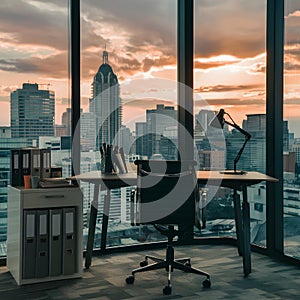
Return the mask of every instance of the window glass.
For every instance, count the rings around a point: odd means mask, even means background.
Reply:
[[[300,117],[299,113],[300,109],[299,101],[300,91],[300,37],[299,33],[300,27],[300,5],[299,1],[291,0],[285,0],[285,33],[284,56],[284,112],[283,135],[283,152],[284,190],[283,194],[284,216],[284,254],[300,259],[300,182],[299,178],[300,170]]]
[[[199,163],[199,169],[204,170],[234,169],[234,161],[245,140],[245,135],[231,125],[225,124],[222,133],[222,137],[218,136],[219,132],[209,124],[216,114],[223,108],[225,112],[225,120],[231,123],[235,122],[238,126],[248,132],[252,137],[247,143],[243,152],[236,166],[237,170],[265,172],[266,145],[265,141],[266,131],[266,94],[265,87],[266,77],[265,70],[266,66],[265,31],[266,1],[257,0],[199,1],[195,0],[195,45],[194,68],[195,128],[194,135],[196,147],[196,158]],[[232,190],[221,188],[206,199],[206,214],[207,218],[206,229],[202,231],[202,235],[221,236],[235,236],[235,228]],[[248,200],[250,204],[251,226],[251,242],[265,246],[266,211],[265,204],[265,185],[248,187]],[[207,186],[202,192],[206,198],[213,186]]]
[[[110,0],[94,1],[81,1],[81,43],[82,47],[81,54],[82,67],[81,88],[81,172],[85,172],[102,169],[100,149],[104,144],[122,147],[126,163],[130,165],[137,159],[174,159],[178,156],[176,150],[177,138],[177,114],[176,85],[177,13],[176,9],[177,1],[171,0],[154,0],[150,1],[130,0]],[[133,187],[111,190],[111,197],[107,246],[116,246],[162,239],[152,227],[138,227],[130,225],[130,192]],[[94,184],[80,183],[84,194],[84,240],[87,236],[90,206],[94,193]],[[98,209],[95,243],[95,248],[100,246],[101,229],[104,200],[104,191],[99,196]]]
[[[0,33],[1,37],[0,52],[1,61],[0,66],[0,158],[0,201],[1,205],[0,218],[0,256],[6,256],[7,202],[7,186],[10,182],[10,149],[19,148],[33,146],[43,148],[48,148],[49,142],[67,134],[61,123],[61,117],[66,107],[70,107],[69,96],[68,57],[69,0],[55,1],[38,1],[5,0],[0,2]],[[67,155],[60,149],[53,153],[52,165],[62,165],[63,157],[70,157],[70,146]],[[68,171],[63,175],[70,175]]]

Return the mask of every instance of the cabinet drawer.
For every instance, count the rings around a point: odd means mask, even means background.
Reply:
[[[60,206],[64,205],[65,206],[73,206],[80,205],[82,198],[82,194],[80,188],[64,188],[54,189],[44,189],[28,191],[24,190],[22,194],[23,204],[23,208],[28,209],[38,207],[42,208]]]

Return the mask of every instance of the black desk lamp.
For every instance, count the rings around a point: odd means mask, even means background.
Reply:
[[[220,110],[216,116],[212,119],[209,125],[216,128],[221,128],[223,129],[225,123],[233,127],[243,134],[245,136],[245,140],[235,159],[234,160],[234,170],[232,171],[227,171],[221,173],[228,174],[234,174],[241,175],[247,173],[244,171],[238,171],[236,170],[236,166],[248,141],[250,140],[251,136],[250,134],[241,128],[237,125],[229,114],[224,111],[224,109],[220,109]],[[224,115],[228,116],[232,122],[232,123],[229,122],[225,120]]]

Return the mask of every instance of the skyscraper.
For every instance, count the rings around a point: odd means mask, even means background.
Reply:
[[[112,144],[116,144],[119,142],[114,140],[122,122],[122,111],[120,95],[120,89],[117,77],[113,71],[112,67],[108,63],[108,53],[105,49],[103,52],[103,62],[95,76],[92,85],[92,97],[90,100],[90,112],[92,112],[96,115],[97,123],[96,128],[98,144],[107,143]]]
[[[54,136],[55,95],[54,91],[48,90],[40,90],[38,84],[23,83],[23,89],[17,89],[11,93],[11,107],[10,111],[11,115],[11,132],[12,138],[27,138],[38,141],[38,136]]]
[[[176,151],[177,139],[173,139],[173,134],[169,131],[172,137],[164,136],[164,133],[168,133],[167,129],[174,128],[178,126],[177,117],[177,110],[172,106],[166,106],[163,104],[158,104],[155,109],[147,109],[146,112],[147,134],[148,134],[149,148],[148,156],[150,157],[155,154],[160,154],[164,155],[163,151],[161,147],[163,138],[167,138],[168,141],[164,140],[163,145],[164,143],[164,149],[167,149],[167,153],[166,154],[170,152],[175,153],[171,156],[174,156]],[[171,149],[169,149],[170,145]],[[166,159],[169,157],[165,157]]]

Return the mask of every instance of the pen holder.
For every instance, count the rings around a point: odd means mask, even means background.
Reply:
[[[107,155],[108,156],[106,156],[101,159],[100,168],[101,172],[104,173],[109,174],[113,172],[113,166],[111,157]]]

